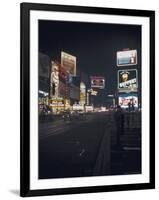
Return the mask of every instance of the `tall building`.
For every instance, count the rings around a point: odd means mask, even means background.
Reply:
[[[40,52],[39,53],[38,67],[39,75],[38,90],[39,96],[38,94],[39,100],[39,104],[48,104],[49,93],[50,87],[50,71],[51,61],[49,57],[49,56],[46,55]]]
[[[69,85],[70,87],[70,104],[73,105],[75,103],[79,103],[80,99],[80,77],[72,77]]]

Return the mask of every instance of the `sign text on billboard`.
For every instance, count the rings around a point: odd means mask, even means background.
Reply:
[[[137,72],[137,70],[135,69],[129,69],[127,70],[118,70],[118,88],[119,92],[136,92],[138,88]]]

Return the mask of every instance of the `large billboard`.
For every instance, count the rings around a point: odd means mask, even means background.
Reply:
[[[71,74],[71,75],[76,76],[76,57],[69,54],[65,52],[61,52],[61,66],[65,68],[65,70]]]
[[[118,88],[119,92],[136,92],[138,88],[138,84],[137,71],[136,69],[128,69],[126,70],[118,70]]]
[[[104,89],[105,87],[105,78],[102,76],[92,76],[90,77],[91,81],[91,88],[95,88]]]
[[[118,51],[117,54],[117,66],[121,66],[136,65],[137,63],[137,50],[125,50],[121,51]]]
[[[120,104],[121,108],[127,108],[132,107],[137,108],[138,106],[138,98],[136,94],[135,93],[131,93],[129,94],[120,94],[119,97],[118,102],[119,100],[119,106]]]
[[[50,96],[52,97],[56,97],[56,99],[59,95],[59,67],[56,63],[52,61],[51,71],[50,84]]]

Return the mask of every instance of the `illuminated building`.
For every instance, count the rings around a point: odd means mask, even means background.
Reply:
[[[51,61],[49,57],[50,56],[48,56],[44,54],[39,52],[39,56],[38,67],[39,74],[38,91],[38,95],[39,107],[39,111],[40,113],[43,107],[43,105],[48,105],[49,93],[50,86],[49,82],[50,76],[50,69]]]

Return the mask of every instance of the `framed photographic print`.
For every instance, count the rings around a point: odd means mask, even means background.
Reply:
[[[27,196],[82,193],[145,189],[155,188],[155,11],[137,10],[61,5],[36,4],[32,3],[21,3],[21,10],[21,177],[20,192],[21,196]]]

